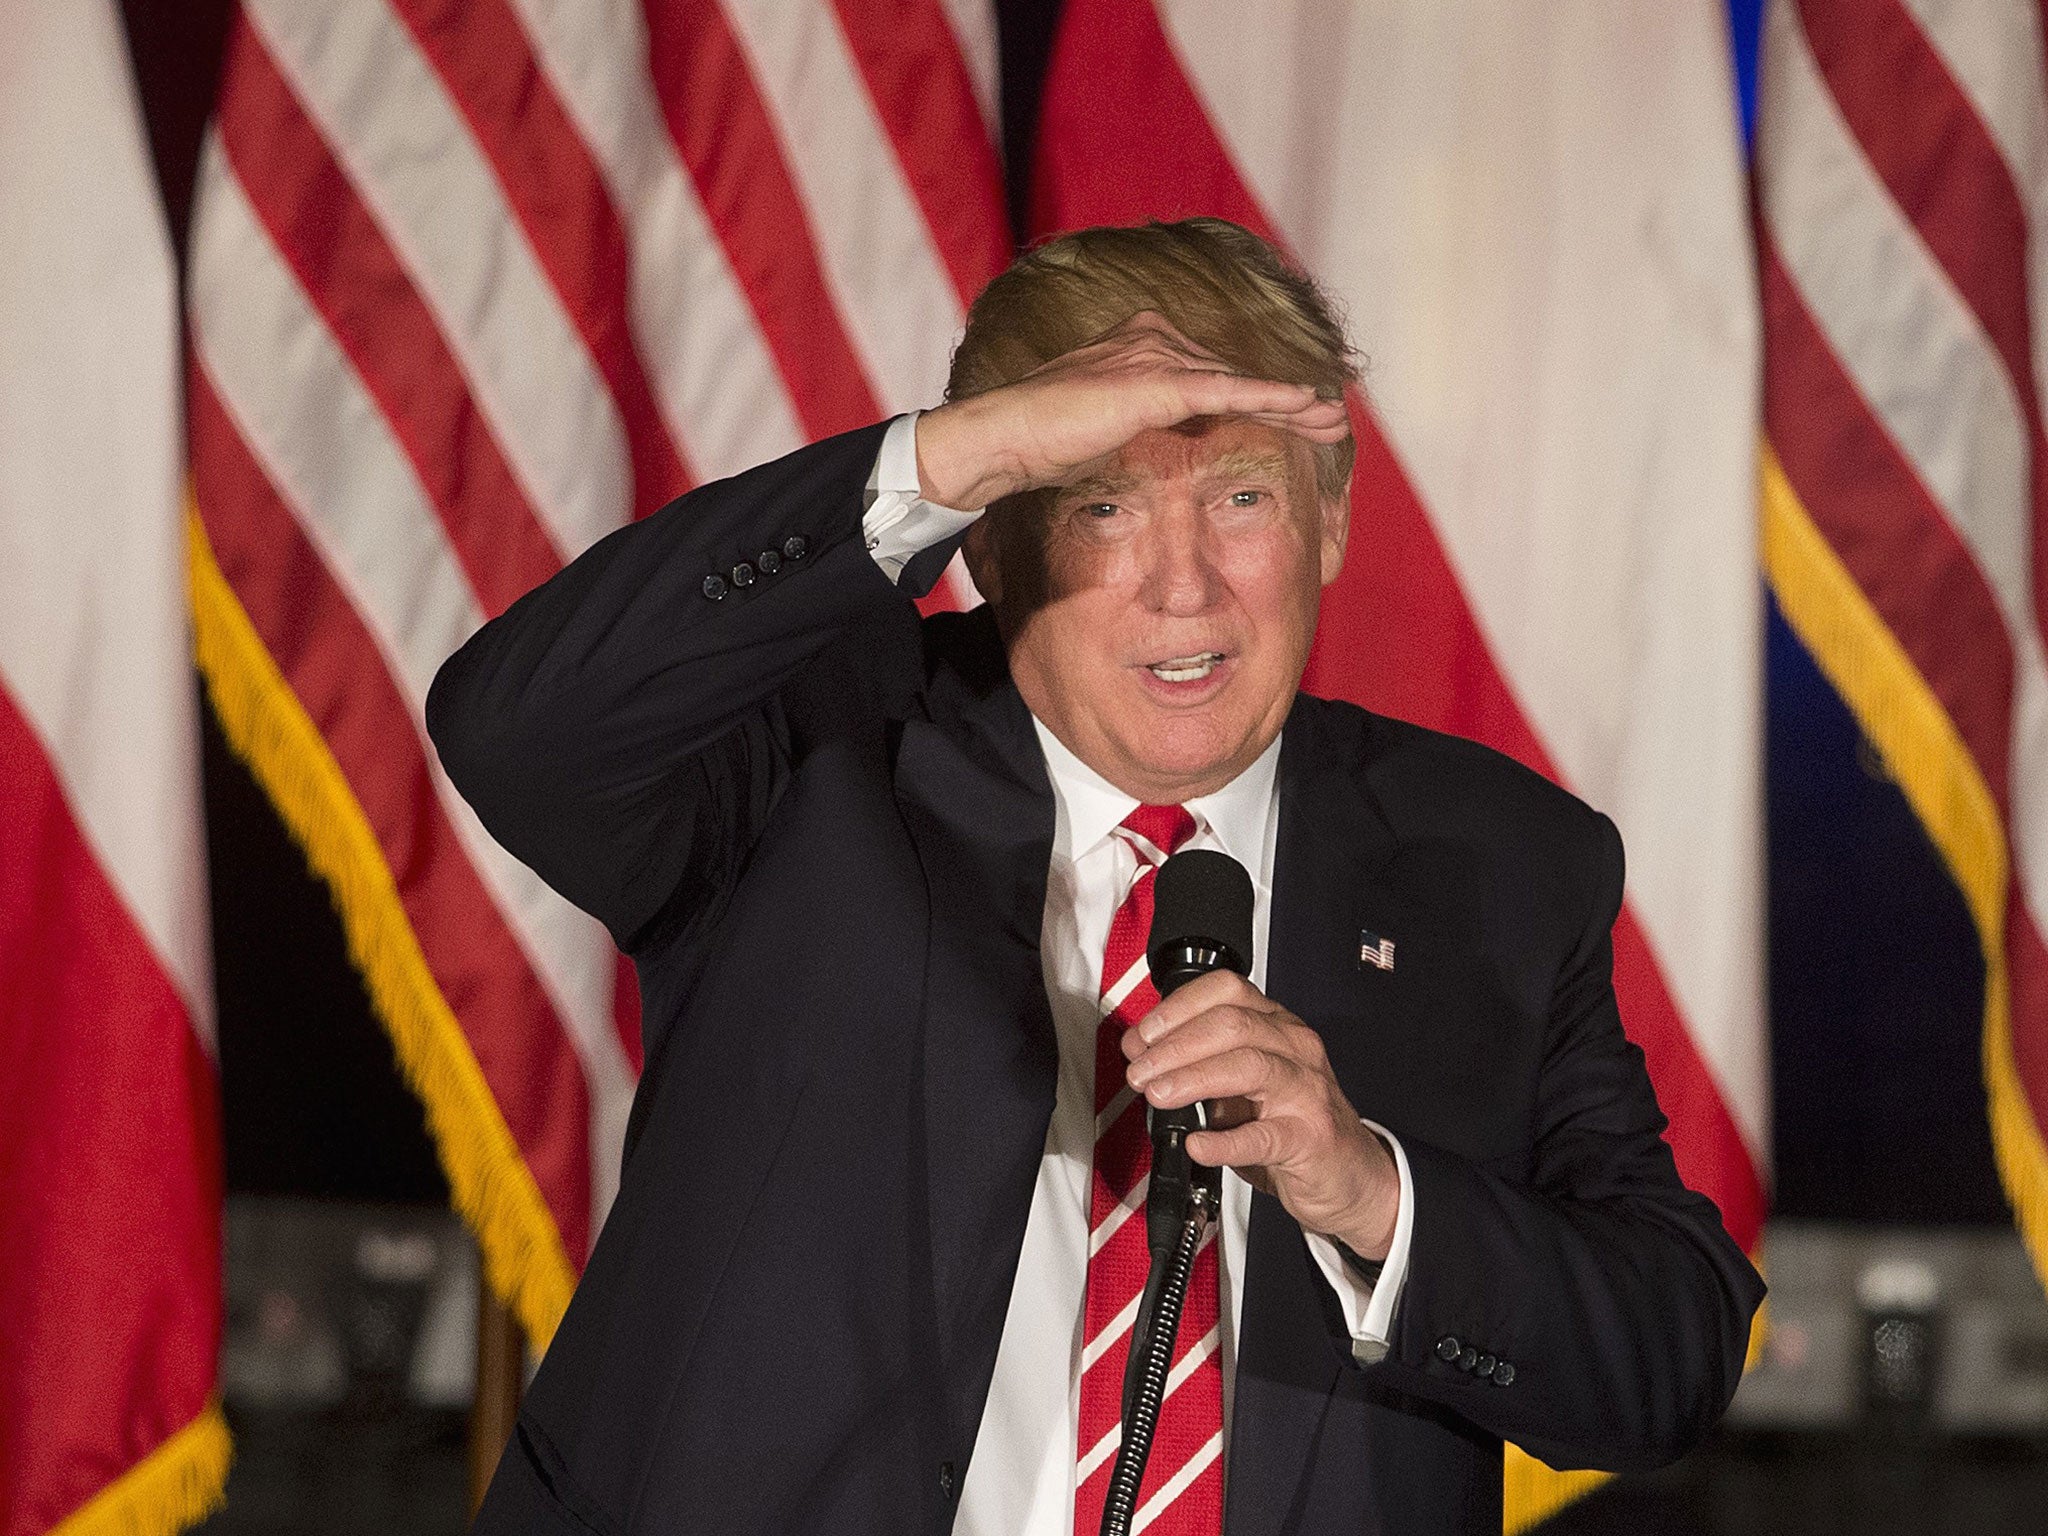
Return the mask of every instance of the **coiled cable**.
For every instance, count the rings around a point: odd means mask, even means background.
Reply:
[[[1100,1528],[1101,1536],[1128,1536],[1157,1421],[1161,1409],[1193,1263],[1212,1210],[1203,1189],[1189,1203],[1188,1212],[1173,1247],[1155,1252],[1144,1296],[1134,1324],[1132,1350],[1126,1369],[1122,1433],[1111,1476]]]

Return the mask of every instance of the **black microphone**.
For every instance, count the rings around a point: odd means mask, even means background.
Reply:
[[[1147,945],[1148,967],[1161,998],[1199,976],[1221,968],[1247,976],[1252,963],[1254,888],[1245,867],[1226,854],[1209,850],[1187,850],[1167,858],[1155,877],[1153,918]],[[1220,1170],[1193,1164],[1183,1149],[1187,1133],[1207,1127],[1209,1116],[1205,1102],[1149,1114],[1154,1160],[1147,1202],[1148,1247],[1155,1253],[1172,1247],[1196,1187],[1205,1188],[1211,1196],[1210,1213],[1217,1211],[1221,1188]]]

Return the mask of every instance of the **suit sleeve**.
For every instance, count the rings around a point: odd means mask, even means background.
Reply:
[[[877,426],[824,441],[734,478],[697,488],[647,519],[608,536],[484,627],[443,666],[426,701],[427,725],[447,773],[493,835],[569,900],[601,919],[626,950],[679,905],[703,907],[732,883],[790,769],[793,730],[788,694],[834,640],[888,615],[915,621],[907,602],[914,580],[897,587],[870,560],[862,538],[863,492],[885,428]]]
[[[1537,1096],[1537,1134],[1532,1177],[1515,1181],[1417,1139],[1406,1139],[1417,1207],[1412,1249],[1390,1350],[1373,1374],[1389,1386],[1437,1402],[1557,1467],[1636,1471],[1671,1461],[1695,1444],[1722,1414],[1739,1380],[1762,1281],[1724,1230],[1716,1206],[1680,1183],[1642,1054],[1623,1034],[1612,983],[1612,927],[1622,900],[1622,851],[1612,823],[1601,817],[1598,891],[1580,941],[1558,975]]]

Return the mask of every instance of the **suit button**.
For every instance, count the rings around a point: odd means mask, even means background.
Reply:
[[[724,578],[715,573],[704,578],[702,585],[703,596],[716,602],[727,595],[728,587]]]
[[[758,554],[754,562],[761,575],[772,576],[781,570],[782,556],[775,549],[767,549]]]
[[[1478,1357],[1474,1369],[1476,1374],[1482,1378],[1490,1378],[1497,1362],[1494,1355],[1482,1352]]]
[[[1467,1345],[1461,1353],[1456,1363],[1460,1370],[1469,1373],[1475,1370],[1480,1353],[1474,1347]]]
[[[745,588],[752,585],[755,579],[755,572],[752,564],[742,561],[733,566],[730,573],[730,581],[734,588]]]
[[[786,559],[794,561],[803,559],[808,552],[808,540],[802,535],[792,535],[785,539],[782,545],[781,553]]]
[[[1454,1336],[1446,1336],[1439,1340],[1435,1348],[1437,1358],[1447,1363],[1455,1362],[1459,1358],[1462,1346],[1459,1340]]]
[[[1500,1360],[1495,1365],[1492,1372],[1492,1379],[1495,1385],[1503,1387],[1511,1386],[1516,1374],[1514,1366],[1506,1360]]]

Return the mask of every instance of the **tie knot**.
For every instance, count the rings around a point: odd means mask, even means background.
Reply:
[[[1195,817],[1183,806],[1139,804],[1121,823],[1122,830],[1133,835],[1141,861],[1159,864],[1176,852],[1196,831]]]

